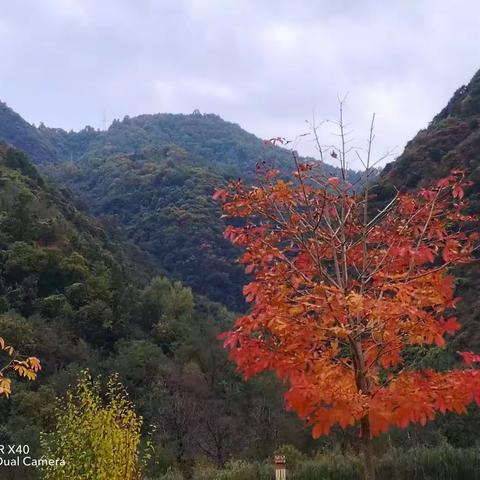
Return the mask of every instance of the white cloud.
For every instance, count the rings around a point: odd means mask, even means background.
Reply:
[[[265,25],[260,28],[260,35],[263,42],[267,48],[269,54],[283,55],[287,53],[290,54],[300,47],[299,41],[301,36],[301,29],[294,25],[283,23],[271,23]]]
[[[86,9],[86,3],[79,0],[51,0],[50,2],[46,2],[45,8],[46,7],[51,15],[58,17],[60,21],[68,21],[73,23],[86,25],[90,24],[92,19]]]
[[[4,4],[0,22],[1,47],[0,93],[5,101],[31,122],[78,129],[87,124],[101,128],[104,111],[109,118],[163,111],[191,113],[195,108],[216,113],[263,137],[282,135],[292,138],[306,130],[305,119],[337,117],[337,94],[349,93],[348,114],[359,142],[366,134],[370,115],[375,111],[378,117],[377,148],[379,152],[396,145],[400,148],[442,108],[457,87],[468,81],[480,64],[478,52],[480,4],[475,0],[433,0],[396,2],[343,0],[336,2],[325,0],[308,0],[293,3],[287,0],[135,0],[21,0]],[[312,144],[305,140],[299,147],[304,154],[315,153]]]

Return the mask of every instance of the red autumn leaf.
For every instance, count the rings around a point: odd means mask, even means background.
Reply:
[[[450,179],[448,178],[443,178],[437,182],[437,186],[441,188],[445,188],[449,186],[450,182]]]
[[[267,180],[274,178],[279,175],[280,171],[275,169],[271,169],[267,171],[265,175],[266,179],[269,179]]]
[[[463,360],[466,365],[471,365],[474,363],[480,362],[480,355],[472,353],[473,352],[457,352],[461,357],[462,355]]]
[[[458,322],[456,318],[457,317],[452,317],[441,323],[442,324],[442,328],[445,333],[452,334],[456,332],[457,330],[461,328],[461,326]]]
[[[331,177],[327,179],[327,182],[328,184],[333,186],[336,187],[340,184],[340,179],[337,177]]]
[[[302,172],[304,172],[312,170],[312,164],[304,162],[305,163],[299,163],[298,165],[298,169]]]
[[[436,192],[432,190],[423,189],[418,193],[422,196],[427,200],[431,201],[432,200],[436,197],[437,193]]]
[[[233,242],[236,236],[236,230],[232,225],[228,225],[225,230],[224,233],[224,238]]]
[[[249,274],[253,272],[255,268],[255,264],[249,264],[245,269],[245,273]]]
[[[462,188],[458,185],[455,185],[452,190],[452,194],[454,198],[462,199],[464,196],[464,192]]]
[[[215,189],[213,196],[213,199],[216,200],[220,199],[223,203],[224,202],[227,200],[227,195],[228,197],[227,191],[223,189]]]
[[[252,302],[255,298],[257,294],[258,290],[258,286],[256,283],[252,282],[247,285],[243,288],[243,292],[245,296],[246,301],[248,302]]]

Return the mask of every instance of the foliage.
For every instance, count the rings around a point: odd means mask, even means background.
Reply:
[[[169,470],[169,471],[160,477],[159,476],[159,480],[184,480],[184,476],[177,470]]]
[[[480,465],[480,457],[478,453],[478,449],[473,448],[459,449],[455,449],[449,446],[442,446],[435,448],[419,448],[412,451],[404,451],[396,449],[389,452],[380,460],[378,469],[379,473],[379,478],[389,478],[393,480],[401,480],[405,479],[420,480],[453,480],[458,479],[473,480],[477,478]]]
[[[12,399],[0,398],[0,417],[3,443],[29,443],[34,455],[39,455],[39,431],[52,428],[52,398],[63,396],[82,368],[89,368],[94,375],[118,372],[146,423],[158,426],[153,438],[156,453],[149,463],[149,473],[159,476],[171,465],[187,469],[193,458],[201,454],[221,464],[236,453],[250,457],[269,455],[281,443],[293,443],[300,448],[309,447],[310,441],[295,418],[284,413],[279,385],[272,378],[260,379],[245,387],[234,372],[216,336],[231,325],[232,314],[224,307],[196,294],[179,282],[168,279],[152,258],[125,241],[120,233],[89,217],[64,190],[60,190],[40,176],[23,154],[4,145],[0,151],[0,332],[6,343],[29,356],[36,354],[42,363],[42,373],[35,382],[23,383],[12,378]],[[36,469],[20,469],[5,473],[7,480],[36,478]]]
[[[117,370],[146,423],[158,426],[153,437],[156,452],[149,464],[148,476],[155,479],[172,467],[172,475],[190,474],[194,459],[203,456],[219,466],[234,458],[255,459],[269,457],[281,444],[292,444],[302,452],[310,452],[315,444],[292,414],[283,412],[283,386],[271,375],[262,375],[242,384],[215,338],[219,332],[231,329],[232,315],[227,309],[197,294],[201,293],[237,311],[246,309],[240,290],[247,277],[233,261],[239,251],[219,236],[225,225],[218,218],[221,209],[209,200],[213,189],[241,176],[247,185],[256,181],[256,167],[278,169],[283,180],[287,180],[293,153],[259,139],[215,115],[145,115],[116,122],[105,132],[88,127],[79,132],[31,126],[4,104],[0,104],[0,138],[29,153],[33,162],[61,182],[58,186],[38,173],[23,153],[4,145],[0,149],[0,334],[20,351],[40,356],[43,370],[36,382],[17,382],[13,376],[12,399],[0,398],[1,442],[28,443],[37,451],[39,431],[52,428],[52,399],[64,393],[83,367],[107,375]],[[369,213],[382,209],[396,193],[395,187],[412,192],[447,174],[453,168],[464,168],[473,184],[465,190],[472,213],[480,213],[478,74],[471,84],[459,90],[445,110],[409,144],[400,159],[387,167],[374,191],[377,202]],[[478,281],[480,274],[478,263],[455,267],[457,295],[463,298],[455,307],[462,328],[443,348],[426,346],[407,349],[406,362],[418,369],[452,370],[461,360],[455,352],[480,348]],[[380,437],[378,444],[382,453],[389,445],[436,445],[446,441],[457,446],[471,446],[480,425],[479,408],[468,407],[468,416],[443,415],[422,429],[413,425]],[[352,427],[343,432],[334,426],[330,435],[319,440],[326,450],[357,451],[358,435]],[[6,479],[33,479],[34,471],[2,472]],[[347,172],[351,184],[360,183],[360,172]],[[326,177],[340,177],[342,171],[332,167]],[[102,220],[94,220],[86,214],[84,204]],[[71,188],[83,204],[64,187]]]
[[[169,277],[180,280],[196,292],[226,305],[235,310],[243,310],[245,306],[241,294],[241,286],[245,280],[241,270],[233,261],[237,253],[219,234],[225,226],[219,218],[219,208],[209,201],[213,188],[225,184],[228,179],[242,177],[253,180],[257,164],[267,164],[287,170],[291,160],[291,152],[262,140],[213,114],[174,115],[170,114],[143,115],[114,121],[107,131],[98,131],[88,127],[79,132],[67,132],[42,125],[36,129],[5,106],[0,111],[0,138],[24,150],[31,155],[33,162],[52,174],[79,195],[95,214],[109,217],[112,227],[121,228],[130,239],[157,259]],[[338,170],[334,166],[324,165],[331,174]],[[361,176],[358,172],[350,172],[356,178]]]
[[[19,115],[8,107],[5,103],[0,101],[0,141],[5,141],[15,146],[34,158],[38,164],[44,164],[52,162],[56,157],[55,148],[36,127],[29,124]]]
[[[367,198],[354,196],[337,178],[307,177],[308,165],[298,164],[297,183],[272,182],[257,188],[245,189],[242,183],[232,183],[229,189],[217,191],[227,216],[252,219],[245,227],[227,227],[226,236],[246,250],[240,260],[255,277],[244,289],[247,301],[254,303],[252,311],[238,320],[233,331],[225,335],[225,345],[231,349],[231,355],[247,378],[264,370],[273,369],[292,385],[286,396],[289,406],[312,425],[314,437],[326,434],[336,422],[344,428],[368,418],[372,434],[377,435],[393,424],[403,428],[410,423],[432,420],[436,411],[462,413],[466,405],[473,400],[479,402],[480,378],[477,371],[469,369],[437,373],[431,370],[417,371],[404,366],[408,346],[445,346],[445,334],[452,334],[461,326],[449,312],[455,305],[453,278],[445,273],[447,266],[469,262],[479,234],[453,231],[448,227],[454,222],[472,222],[474,218],[460,213],[467,205],[462,199],[461,173],[457,172],[416,196],[398,195],[389,207],[372,219],[365,216]],[[467,365],[480,360],[480,356],[472,356]]]
[[[138,246],[152,254],[170,277],[181,280],[196,292],[237,309],[243,308],[240,285],[244,278],[241,269],[230,261],[236,254],[235,249],[222,239],[220,234],[225,225],[218,220],[220,209],[209,200],[214,186],[224,183],[221,167],[214,170],[203,160],[193,156],[179,148],[171,146],[147,150],[137,154],[111,156],[99,162],[97,157],[83,159],[75,176],[61,176],[73,189],[81,194],[96,214],[107,216],[111,221],[123,227],[128,237]]]
[[[378,478],[382,479],[386,478],[394,480],[444,480],[469,479],[473,480],[477,477],[480,458],[475,449],[455,449],[445,446],[433,448],[420,448],[408,450],[393,449],[378,460],[377,469]],[[361,463],[357,457],[352,456],[329,454],[317,455],[313,460],[306,460],[291,478],[295,480],[315,480],[320,479],[343,480],[353,480],[362,478]]]
[[[336,423],[343,428],[359,425],[364,453],[365,479],[375,479],[370,438],[378,435],[393,426],[404,427],[413,422],[424,424],[439,412],[465,413],[466,406],[473,401],[480,405],[480,371],[471,368],[472,364],[480,361],[480,355],[460,351],[467,368],[438,371],[418,368],[418,363],[412,360],[412,351],[420,355],[428,346],[444,347],[447,334],[452,334],[461,327],[451,312],[458,300],[454,293],[454,277],[447,274],[447,267],[470,263],[480,234],[467,230],[476,220],[475,216],[465,214],[464,188],[471,185],[460,170],[453,170],[449,176],[415,195],[398,193],[379,213],[371,214],[369,187],[360,195],[346,177],[347,154],[342,102],[340,105],[340,146],[335,151],[342,167],[342,178],[324,176],[315,165],[297,162],[292,180],[276,179],[279,170],[266,170],[264,182],[248,189],[240,179],[216,191],[213,197],[222,200],[225,215],[238,221],[225,229],[225,237],[245,250],[239,261],[254,280],[244,287],[245,299],[253,304],[251,311],[238,319],[233,330],[222,336],[232,358],[246,378],[266,370],[274,370],[290,387],[285,397],[288,406],[310,425],[315,438],[328,433]],[[365,164],[368,177],[373,137],[373,119]]]
[[[297,448],[292,445],[283,445],[277,449],[274,453],[274,455],[280,455],[285,457],[286,463],[291,471],[296,469],[303,459],[303,455]]]
[[[42,444],[46,458],[63,459],[66,463],[62,466],[54,465],[45,467],[44,476],[45,480],[56,480],[78,478],[97,480],[140,479],[141,461],[139,456],[140,432],[143,421],[135,412],[133,405],[129,400],[125,391],[114,375],[108,380],[106,393],[107,403],[102,402],[99,381],[93,381],[89,374],[85,373],[79,380],[75,390],[68,392],[66,403],[58,408],[56,415],[56,429],[43,437]]]
[[[5,364],[0,370],[0,396],[4,395],[4,396],[9,397],[11,393],[11,381],[6,375],[11,371],[15,372],[18,376],[26,378],[31,381],[36,379],[38,373],[41,368],[40,361],[35,357],[23,357],[15,350],[13,346],[6,344],[4,339],[0,336],[0,352],[6,354],[8,359]]]
[[[264,465],[259,462],[250,463],[245,461],[237,461],[229,462],[223,470],[213,469],[198,470],[193,476],[193,480],[249,480],[254,478],[260,480],[268,480],[272,479],[272,472],[273,470],[271,466]]]

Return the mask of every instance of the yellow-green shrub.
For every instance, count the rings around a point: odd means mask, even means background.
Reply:
[[[66,401],[58,406],[56,414],[56,427],[54,431],[41,437],[44,456],[48,458],[64,458],[66,465],[45,467],[44,474],[45,480],[61,480],[74,479],[95,480],[135,480],[140,478],[141,462],[139,457],[140,433],[142,418],[136,414],[133,405],[128,398],[127,394],[115,375],[107,381],[106,401],[102,400],[99,380],[92,380],[88,372],[84,372],[74,390],[68,393]]]

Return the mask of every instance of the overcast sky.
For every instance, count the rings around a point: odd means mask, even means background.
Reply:
[[[395,146],[400,154],[405,143],[441,109],[456,89],[469,80],[480,66],[480,2],[476,0],[405,0],[401,1],[347,0],[17,0],[0,2],[0,98],[30,122],[77,130],[88,124],[99,129],[116,118],[154,112],[190,113],[195,109],[218,114],[263,138],[278,136],[292,138],[309,130],[305,120],[337,118],[337,95],[348,93],[347,117],[352,124],[354,141],[361,145],[372,113],[377,113],[376,142],[378,155]],[[313,153],[313,144],[304,138],[298,149],[305,154]]]

